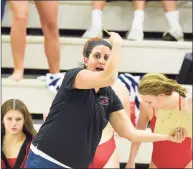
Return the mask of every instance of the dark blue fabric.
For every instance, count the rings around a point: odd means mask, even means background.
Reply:
[[[4,15],[4,11],[6,3],[6,0],[1,0],[1,22],[2,20]]]
[[[56,168],[65,168],[63,167],[58,165],[38,155],[37,155],[30,150],[27,161],[26,160],[26,164],[25,168],[31,168],[29,169],[36,168],[53,168],[51,169]]]

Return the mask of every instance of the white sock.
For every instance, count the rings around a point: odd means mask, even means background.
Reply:
[[[165,16],[171,29],[173,29],[177,31],[180,31],[181,33],[182,29],[179,22],[179,12],[177,11],[171,11],[169,12],[165,12]]]
[[[63,74],[61,73],[52,73],[54,74],[50,73],[52,76],[59,76]]]
[[[91,28],[93,29],[97,29],[98,31],[98,29],[102,30],[102,11],[97,9],[96,9],[92,11],[92,17]]]
[[[133,28],[143,31],[143,25],[145,14],[143,10],[135,10],[134,14],[134,18],[132,24],[132,28]]]

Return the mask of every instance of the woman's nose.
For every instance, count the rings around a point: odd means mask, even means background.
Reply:
[[[153,108],[152,104],[149,104],[149,108]]]
[[[104,64],[105,62],[105,61],[102,57],[99,61],[99,63]]]
[[[16,126],[17,122],[16,120],[13,120],[12,123],[13,126]]]

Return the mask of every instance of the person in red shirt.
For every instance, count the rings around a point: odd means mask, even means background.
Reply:
[[[33,126],[32,120],[29,112],[26,106],[22,101],[15,99],[11,99],[4,102],[1,108],[1,125],[2,123],[1,132],[1,168],[11,169],[14,168],[24,168],[27,157],[30,147],[30,146],[33,136],[35,136],[36,132]]]
[[[153,133],[154,131],[156,120],[158,110],[177,110],[181,111],[182,110],[192,112],[192,96],[187,95],[189,94],[183,86],[161,74],[151,73],[153,74],[148,74],[143,77],[139,85],[139,93],[141,94],[140,113],[139,118],[137,124],[137,129],[143,129],[145,130],[148,123],[150,120],[150,126]],[[152,158],[150,164],[150,168],[192,168],[192,138],[186,137],[184,141],[180,144],[168,141],[156,142],[153,143],[153,147]],[[134,161],[138,151],[140,144],[139,142],[133,142],[131,146],[130,156],[127,164],[125,168],[135,168],[135,164]]]

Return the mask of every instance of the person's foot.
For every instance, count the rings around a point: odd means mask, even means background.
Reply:
[[[14,73],[7,78],[15,81],[19,81],[23,79],[23,72],[21,71],[14,71]]]
[[[102,38],[103,37],[103,33],[101,29],[97,29],[91,28],[92,29],[88,29],[82,36],[84,38],[89,38],[98,37]]]
[[[184,37],[183,32],[174,30],[175,29],[170,29],[170,31],[169,32],[165,32],[163,35],[163,40],[168,41],[184,41]]]
[[[126,38],[127,39],[133,41],[142,41],[144,37],[144,35],[143,30],[138,29],[134,28],[132,28],[130,32],[127,33]]]

